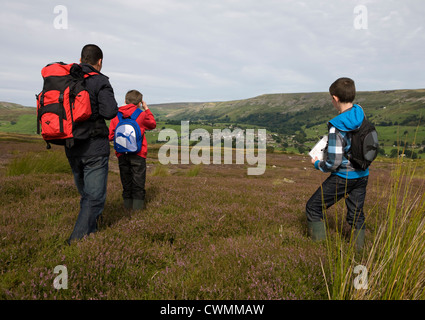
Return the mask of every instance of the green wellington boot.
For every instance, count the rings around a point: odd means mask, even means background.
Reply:
[[[313,241],[321,241],[326,239],[326,229],[325,222],[323,221],[320,221],[316,222],[307,222],[308,226],[308,231]]]
[[[127,209],[132,209],[133,207],[133,199],[124,198],[123,200],[124,204],[124,207]]]
[[[139,199],[133,199],[133,210],[141,210],[145,209],[145,202],[143,198],[143,200]]]
[[[354,232],[353,236],[354,236],[356,250],[357,252],[361,252],[364,246],[365,236],[365,230],[363,229],[355,229]]]

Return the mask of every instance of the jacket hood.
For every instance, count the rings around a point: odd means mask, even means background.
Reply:
[[[124,105],[120,107],[119,106],[118,112],[120,112],[122,113],[124,117],[130,117],[132,114],[137,108],[137,106],[133,104],[126,104],[128,105]]]
[[[361,106],[354,104],[353,107],[342,113],[337,116],[328,122],[338,130],[346,132],[354,130],[360,127],[365,117],[364,112]]]

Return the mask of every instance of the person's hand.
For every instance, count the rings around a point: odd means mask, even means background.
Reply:
[[[311,162],[313,165],[314,165],[317,160],[319,160],[318,157],[316,157],[313,159],[312,157]]]
[[[145,111],[149,109],[145,101],[143,99],[142,101],[142,107],[144,111],[145,109]]]

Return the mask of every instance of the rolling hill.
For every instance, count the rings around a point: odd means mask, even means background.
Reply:
[[[24,133],[25,134],[36,134],[36,108],[32,107],[26,107],[15,103],[5,102],[0,102],[0,132]]]
[[[158,104],[149,105],[158,121],[177,124],[182,120],[196,121],[200,123],[209,124],[237,125],[242,126],[254,125],[265,128],[281,137],[276,142],[283,142],[291,137],[297,141],[291,145],[303,145],[309,147],[322,135],[326,133],[326,122],[336,115],[327,92],[305,93],[267,94],[247,99],[218,102],[198,102]],[[425,128],[424,124],[425,108],[425,89],[399,90],[369,91],[358,92],[355,102],[362,105],[369,119],[379,128],[381,145],[391,149],[397,141],[406,141],[410,144],[415,143],[425,145]],[[36,109],[7,102],[0,102],[0,131],[32,134],[36,132]]]
[[[331,103],[329,93],[325,92],[313,93],[267,94],[248,99],[220,102],[214,102],[183,104],[170,104],[152,105],[151,108],[154,114],[159,114],[161,118],[175,123],[181,120],[199,121],[204,123],[248,125],[254,125],[265,128],[279,135],[276,139],[276,144],[271,143],[272,146],[285,148],[291,146],[300,151],[310,148],[327,130],[326,123],[337,114]],[[363,107],[367,116],[378,128],[380,143],[384,153],[389,154],[397,145],[404,145],[405,142],[423,149],[425,142],[425,127],[424,123],[425,109],[425,89],[418,89],[414,90],[400,90],[368,91],[358,92],[355,101]]]
[[[211,120],[215,122],[234,122],[255,124],[264,126],[274,131],[288,131],[284,128],[296,123],[298,128],[304,126],[310,127],[327,121],[335,112],[332,107],[328,93],[320,93],[267,94],[248,99],[222,102],[214,102],[183,104],[170,104],[152,105],[151,109],[159,114],[164,115],[166,119],[181,120]],[[418,125],[417,119],[425,115],[425,88],[416,90],[402,90],[358,92],[355,102],[363,106],[369,118],[377,125]]]

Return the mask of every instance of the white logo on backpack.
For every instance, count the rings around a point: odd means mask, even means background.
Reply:
[[[120,145],[126,149],[128,149],[129,152],[133,152],[137,150],[136,136],[135,129],[132,125],[128,124],[125,124],[120,126],[116,129],[118,129],[116,133],[116,142],[119,146]]]

